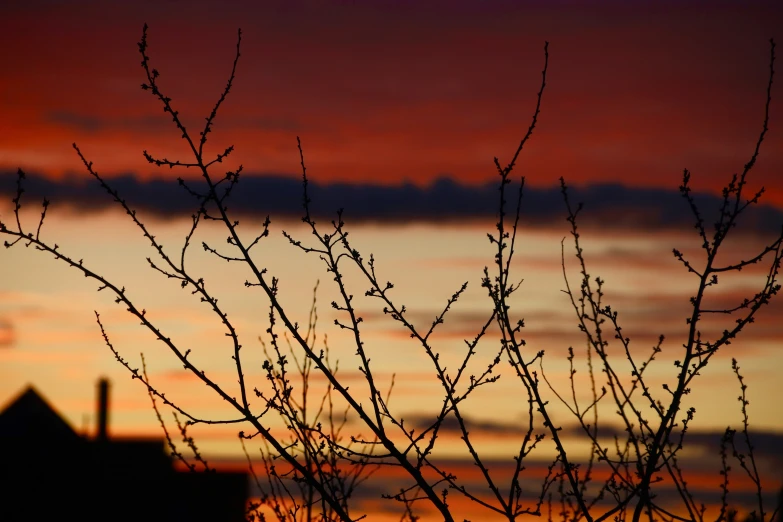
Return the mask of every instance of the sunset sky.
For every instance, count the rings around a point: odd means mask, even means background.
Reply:
[[[135,227],[90,178],[71,146],[75,142],[103,176],[115,183],[166,246],[178,253],[194,207],[175,181],[178,175],[197,183],[197,172],[150,166],[141,153],[190,161],[184,141],[156,99],[139,87],[145,80],[137,45],[145,22],[152,65],[162,73],[158,82],[195,136],[226,84],[241,27],[241,53],[235,83],[216,120],[207,148],[213,155],[234,144],[225,169],[245,168],[232,207],[249,237],[269,213],[272,232],[257,252],[259,263],[281,280],[281,300],[303,324],[318,279],[319,335],[325,334],[346,378],[362,385],[350,339],[333,327],[335,287],[318,259],[290,246],[280,230],[309,239],[300,221],[300,170],[296,138],[301,138],[318,219],[342,207],[356,248],[378,258],[378,266],[421,327],[426,327],[465,280],[470,288],[435,336],[445,360],[452,361],[475,335],[492,307],[479,282],[494,253],[485,236],[494,229],[497,173],[492,160],[508,161],[531,121],[548,41],[549,66],[539,122],[514,171],[527,185],[515,278],[524,280],[516,305],[532,350],[545,349],[547,377],[567,389],[566,348],[585,348],[565,295],[559,243],[569,232],[556,183],[562,175],[573,189],[573,199],[584,202],[584,246],[591,273],[607,280],[607,299],[619,312],[641,358],[666,333],[663,355],[650,372],[656,383],[670,382],[686,330],[685,318],[696,281],[670,254],[675,247],[699,260],[699,243],[687,206],[676,190],[687,167],[701,204],[714,210],[722,186],[749,161],[763,124],[771,38],[778,42],[776,70],[781,71],[783,2],[663,2],[391,1],[289,2],[141,1],[127,2],[31,0],[0,5],[0,221],[11,224],[17,167],[29,173],[22,215],[30,229],[36,227],[43,195],[53,201],[41,236],[133,292],[134,298],[229,388],[236,387],[232,361],[219,320],[176,284],[150,271],[144,258],[155,254]],[[78,429],[93,433],[95,380],[103,374],[112,380],[112,433],[160,436],[146,392],[114,359],[100,336],[93,310],[100,312],[115,346],[137,367],[143,350],[154,383],[201,416],[228,417],[224,404],[185,372],[158,342],[94,283],[42,253],[20,245],[0,253],[0,408],[31,383]],[[756,323],[709,366],[689,400],[696,408],[697,451],[715,452],[709,437],[740,421],[737,384],[729,362],[736,356],[749,385],[750,415],[770,472],[783,464],[783,378],[783,301],[762,309]],[[375,301],[361,298],[366,340],[384,387],[396,373],[393,405],[412,423],[427,423],[442,398],[429,361]],[[772,95],[769,129],[749,189],[766,188],[762,205],[738,230],[725,258],[735,260],[763,246],[783,222],[783,91],[779,71]],[[242,284],[247,275],[198,251],[192,250],[194,271],[204,274],[244,337],[250,377],[263,385],[259,336],[265,336],[269,305]],[[493,390],[479,392],[467,407],[486,452],[501,462],[515,452],[513,427],[524,422],[524,389],[507,368]],[[723,280],[713,296],[717,303],[733,303],[754,294],[763,282],[763,266]],[[206,453],[230,460],[242,455],[234,426],[198,430]],[[698,484],[717,492],[717,472],[692,455]],[[466,454],[456,435],[445,433],[442,457],[456,459]],[[225,246],[225,232],[210,224],[198,240]],[[368,284],[350,272],[354,294],[362,296]],[[572,286],[578,273],[567,256]],[[575,423],[565,413],[559,420],[567,428]]]

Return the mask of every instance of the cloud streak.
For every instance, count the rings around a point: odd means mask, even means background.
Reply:
[[[338,209],[345,208],[345,218],[350,222],[410,223],[417,222],[455,222],[478,219],[495,219],[499,197],[496,183],[473,185],[458,182],[445,175],[424,187],[409,183],[394,185],[363,183],[322,183],[310,181],[308,188],[313,215],[332,219]],[[687,204],[676,190],[634,188],[615,183],[600,183],[570,188],[571,204],[583,203],[582,224],[608,229],[680,229],[693,227],[694,219]],[[302,214],[302,187],[299,178],[289,175],[244,175],[227,204],[234,214],[260,218],[270,215],[274,218],[299,218]],[[178,184],[176,179],[155,178],[145,180],[127,173],[111,179],[110,184],[137,210],[150,213],[160,218],[174,218],[192,215],[197,204]],[[27,204],[37,204],[45,196],[55,205],[65,204],[78,213],[99,212],[115,206],[112,199],[95,183],[73,175],[55,179],[29,173],[25,186]],[[562,224],[566,213],[559,187],[543,188],[525,187],[522,205],[523,218],[529,223],[541,225]],[[763,234],[777,233],[783,221],[783,210],[762,204],[747,213],[739,226],[747,231]],[[720,197],[702,194],[695,197],[709,228],[721,202]],[[16,189],[16,172],[3,170],[0,174],[0,197],[9,201]],[[507,197],[513,207],[519,184],[511,184]],[[198,181],[190,184],[198,191]]]
[[[16,337],[15,330],[13,323],[9,320],[0,317],[0,349],[5,348],[9,348],[14,346]]]

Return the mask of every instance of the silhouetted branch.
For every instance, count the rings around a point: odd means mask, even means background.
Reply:
[[[559,390],[544,372],[545,351],[529,346],[523,335],[526,321],[512,310],[512,299],[523,283],[512,273],[524,199],[525,177],[514,196],[506,195],[513,171],[539,120],[549,64],[548,41],[544,46],[544,66],[529,127],[505,167],[493,158],[499,178],[496,229],[487,235],[493,252],[492,268],[484,267],[481,283],[491,304],[483,324],[449,368],[436,332],[466,293],[468,281],[444,298],[443,309],[423,326],[395,296],[395,283],[382,276],[384,268],[372,254],[363,257],[349,232],[340,208],[331,222],[319,225],[313,218],[304,153],[300,138],[296,137],[302,176],[302,220],[311,236],[303,241],[284,231],[290,244],[305,255],[316,254],[329,274],[336,297],[330,304],[337,316],[333,325],[343,331],[363,381],[351,390],[330,355],[326,335],[317,335],[316,283],[306,327],[301,327],[279,300],[280,281],[252,256],[270,232],[269,217],[245,239],[226,204],[239,182],[243,166],[215,175],[213,170],[233,153],[233,145],[206,159],[207,138],[235,82],[243,33],[239,30],[231,72],[197,139],[192,136],[159,83],[160,73],[150,65],[146,24],[138,45],[146,81],[141,86],[159,102],[189,148],[192,159],[172,160],[144,151],[145,160],[159,167],[195,169],[201,176],[197,181],[178,181],[196,206],[180,249],[166,249],[125,199],[74,144],[74,150],[93,179],[128,217],[156,253],[145,260],[153,272],[173,281],[204,305],[223,330],[230,351],[238,397],[190,359],[192,350],[176,343],[119,282],[109,280],[41,236],[50,201],[44,199],[35,232],[27,232],[20,216],[26,174],[19,168],[12,203],[16,226],[0,223],[7,249],[21,243],[49,254],[107,291],[191,373],[235,412],[227,419],[206,419],[179,406],[150,383],[143,354],[141,371],[124,358],[112,343],[99,314],[94,312],[103,340],[118,362],[144,384],[172,454],[193,472],[197,467],[177,450],[157,403],[171,408],[183,441],[206,471],[212,469],[187,430],[193,424],[241,424],[240,441],[262,499],[248,507],[248,516],[261,521],[270,513],[280,522],[361,521],[353,501],[360,486],[382,467],[396,467],[405,476],[403,487],[380,484],[382,497],[400,504],[401,520],[419,521],[419,507],[428,504],[446,522],[460,519],[449,502],[452,491],[488,512],[511,522],[526,515],[560,519],[564,522],[636,522],[640,520],[704,522],[706,507],[696,499],[679,456],[697,411],[685,403],[696,378],[718,351],[730,345],[780,291],[779,272],[783,256],[783,232],[752,255],[734,263],[718,265],[717,257],[743,212],[762,198],[763,188],[746,198],[747,176],[756,163],[768,129],[776,45],[772,41],[763,127],[749,161],[724,187],[712,238],[691,190],[691,173],[685,168],[679,190],[694,218],[705,261],[696,263],[674,248],[673,255],[697,279],[687,323],[687,337],[674,362],[675,376],[658,391],[647,371],[663,349],[664,337],[638,357],[616,311],[607,302],[604,279],[590,275],[579,227],[583,205],[573,204],[564,178],[559,181],[580,281],[569,280],[564,239],[561,245],[561,263],[566,295],[583,337],[590,394],[580,399],[575,375],[582,364],[572,346],[567,348],[568,390]],[[442,393],[426,422],[411,426],[390,403],[395,375],[388,386],[380,378],[355,296],[345,274],[353,269],[363,285],[363,294],[415,343],[430,365]],[[202,240],[207,257],[247,270],[244,287],[265,299],[260,317],[266,317],[265,335],[260,337],[264,385],[253,387],[247,380],[240,333],[204,277],[185,264],[198,227],[206,220],[225,226],[227,243],[219,249]],[[477,390],[497,383],[506,362],[526,408],[508,478],[497,473],[475,437],[465,406]],[[734,359],[732,368],[739,382],[746,455],[735,443],[733,430],[727,428],[720,446],[721,507],[717,522],[731,522],[735,514],[729,506],[728,446],[755,487],[759,522],[767,522],[760,475],[750,439],[745,382]],[[755,293],[725,307],[707,307],[704,302],[722,277],[767,262],[764,280]],[[477,468],[484,485],[476,490],[436,458],[441,436],[450,430],[459,437],[468,461]],[[590,448],[589,456],[580,459],[567,447],[559,412],[549,404],[555,397],[575,420]],[[532,454],[550,442],[556,452],[546,458],[546,472],[528,497],[522,485]],[[611,426],[598,413],[609,404],[621,429],[608,446],[598,425]],[[675,490],[681,504],[671,508],[656,493],[663,486]],[[704,316],[731,321],[718,333],[702,324]],[[247,440],[259,440],[261,447],[256,461],[245,445]],[[479,343],[497,342],[482,360],[477,355]],[[315,387],[315,375],[323,376],[323,388]],[[253,467],[254,460],[264,469],[262,478]],[[284,425],[282,434],[272,429],[274,422]],[[487,334],[494,324],[498,330],[497,338]],[[509,211],[507,197],[515,199],[515,208]]]

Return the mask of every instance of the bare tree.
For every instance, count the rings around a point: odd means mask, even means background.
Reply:
[[[113,346],[98,313],[94,313],[104,339],[118,361],[146,386],[157,413],[159,400],[185,419],[179,431],[205,469],[209,467],[187,432],[188,425],[201,424],[237,424],[241,440],[261,439],[265,477],[256,478],[265,495],[261,500],[279,520],[359,520],[350,500],[355,488],[379,466],[394,466],[404,471],[408,486],[383,496],[401,504],[404,519],[416,520],[415,509],[426,503],[446,522],[461,518],[449,505],[449,495],[458,494],[485,508],[488,514],[512,521],[525,515],[544,516],[559,508],[563,521],[641,520],[704,521],[706,508],[692,495],[678,458],[696,410],[683,406],[701,371],[753,321],[758,311],[780,291],[779,272],[783,251],[783,232],[745,261],[722,265],[718,256],[741,216],[759,201],[764,189],[747,196],[747,184],[768,128],[775,46],[771,41],[769,78],[763,127],[750,159],[725,187],[717,221],[707,224],[691,192],[689,171],[684,171],[680,193],[692,212],[705,260],[699,264],[676,249],[672,253],[695,280],[685,344],[680,348],[673,383],[654,391],[644,373],[664,347],[664,336],[642,361],[634,356],[617,312],[605,302],[602,278],[590,276],[577,224],[582,206],[573,204],[564,180],[560,184],[580,278],[575,286],[568,277],[564,242],[562,260],[566,292],[582,331],[592,399],[585,405],[577,400],[575,375],[578,355],[569,347],[570,391],[558,390],[545,378],[543,350],[530,349],[523,338],[525,322],[512,311],[511,299],[520,288],[510,269],[517,247],[525,178],[514,195],[509,192],[513,171],[538,122],[546,83],[549,57],[546,43],[540,88],[529,127],[507,164],[494,159],[499,181],[497,229],[487,237],[496,250],[492,264],[484,269],[482,285],[489,299],[485,324],[466,345],[457,369],[445,367],[432,335],[467,288],[467,282],[446,299],[441,313],[425,329],[415,325],[406,307],[392,297],[393,283],[383,278],[372,254],[365,258],[350,238],[340,210],[328,224],[318,223],[311,212],[304,152],[297,137],[303,189],[302,219],[312,236],[284,235],[304,255],[316,255],[323,263],[339,298],[330,303],[340,316],[334,325],[349,333],[366,387],[350,390],[316,338],[315,298],[307,329],[300,328],[278,298],[278,281],[253,255],[269,234],[270,218],[248,239],[226,205],[240,180],[242,169],[215,174],[234,147],[210,156],[204,149],[216,118],[232,87],[240,54],[241,31],[229,80],[198,135],[186,127],[159,82],[160,74],[149,62],[146,25],[139,46],[145,79],[142,85],[161,105],[192,153],[189,160],[168,160],[143,151],[148,162],[159,167],[194,169],[201,175],[199,183],[178,178],[186,197],[192,198],[196,210],[180,250],[166,250],[125,199],[74,144],[86,170],[136,225],[156,253],[146,260],[151,270],[178,282],[212,311],[230,343],[240,394],[237,398],[190,359],[190,351],[177,345],[118,282],[107,279],[41,235],[48,205],[46,199],[34,233],[20,218],[25,174],[20,168],[13,210],[15,223],[0,223],[8,248],[21,243],[51,255],[97,283],[170,350],[186,369],[226,402],[233,414],[223,419],[204,419],[172,402]],[[390,408],[391,389],[382,389],[363,335],[363,321],[354,304],[354,294],[344,278],[347,270],[357,271],[364,283],[364,295],[377,301],[378,307],[414,339],[430,362],[443,394],[429,426],[412,427]],[[220,222],[228,233],[227,251],[202,242],[203,250],[247,273],[245,286],[262,294],[268,303],[264,369],[268,384],[262,389],[248,385],[240,335],[205,278],[185,266],[196,229],[205,221]],[[493,474],[470,433],[463,407],[477,389],[496,383],[502,365],[508,364],[527,400],[527,427],[521,431],[512,474],[504,484]],[[749,439],[746,386],[735,362],[748,454],[734,445],[734,431],[727,430],[723,450],[721,522],[728,517],[729,451],[758,488],[756,518],[762,522],[773,519],[764,507],[760,478]],[[468,458],[477,466],[491,495],[489,499],[471,489],[433,456],[446,418],[455,420]],[[710,309],[706,298],[719,279],[757,263],[766,263],[768,275],[756,293],[728,308]],[[593,447],[589,459],[582,463],[570,454],[561,435],[562,423],[548,402],[554,398],[566,406]],[[554,445],[555,455],[532,501],[523,494],[522,481],[531,454],[546,439]],[[608,403],[616,413],[609,422],[620,423],[624,431],[610,451],[599,438],[599,408]],[[496,326],[500,336],[490,363],[475,372],[476,348]],[[674,486],[682,503],[673,511],[656,498],[656,487]],[[326,391],[311,398],[310,376],[314,371],[326,380]],[[725,328],[714,336],[703,321],[713,315],[726,319]],[[277,437],[270,428],[270,418],[282,419],[289,435]],[[344,433],[348,415],[357,420],[366,435]],[[166,430],[173,454],[192,466],[178,450]]]

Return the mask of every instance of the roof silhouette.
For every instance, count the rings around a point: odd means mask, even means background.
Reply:
[[[80,437],[73,429],[32,386],[29,386],[0,413],[0,434],[5,438],[45,439],[50,441],[71,442],[77,441]]]
[[[107,436],[108,402],[108,383],[102,380],[99,385],[98,416],[98,435],[94,440],[78,434],[32,386],[25,389],[0,412],[0,520],[7,522],[60,519],[92,522],[111,520],[116,522],[227,521],[244,521],[248,494],[247,474],[243,473],[178,472],[174,467],[163,439],[113,439]]]

